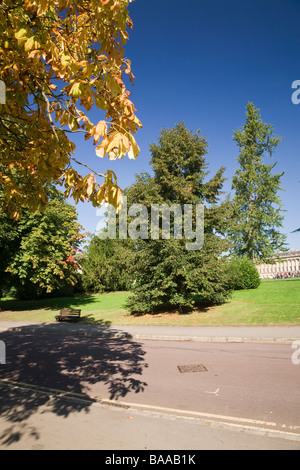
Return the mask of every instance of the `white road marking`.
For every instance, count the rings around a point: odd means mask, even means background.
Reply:
[[[91,405],[110,406],[142,411],[161,416],[181,418],[191,420],[196,420],[218,426],[233,428],[240,430],[298,441],[300,441],[300,426],[294,425],[279,424],[274,422],[233,416],[221,415],[218,414],[164,407],[155,405],[142,404],[109,399],[93,396],[89,397],[83,394],[70,392],[28,384],[21,382],[17,382],[7,379],[0,379],[0,383],[8,385],[14,388],[24,389],[38,393],[52,395],[57,397],[83,401],[87,402],[91,401]],[[217,393],[219,389],[214,392],[208,393]]]
[[[205,391],[204,393],[215,394],[217,397],[218,395],[219,390],[220,392],[220,388],[216,388],[218,389],[214,392],[209,391]]]

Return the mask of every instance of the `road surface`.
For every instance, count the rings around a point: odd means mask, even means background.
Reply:
[[[300,365],[295,365],[292,360],[293,349],[290,344],[208,343],[199,342],[138,340],[129,337],[117,338],[82,337],[35,333],[26,330],[18,332],[3,331],[0,335],[6,346],[6,364],[0,366],[1,411],[0,424],[0,445],[2,449],[58,448],[111,449],[214,449],[233,448],[300,449]]]

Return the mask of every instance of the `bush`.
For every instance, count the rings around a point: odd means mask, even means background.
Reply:
[[[255,266],[252,261],[245,257],[241,258],[235,258],[230,260],[228,268],[229,278],[229,288],[233,290],[249,289],[253,289],[257,288],[260,284],[260,279],[259,274]]]

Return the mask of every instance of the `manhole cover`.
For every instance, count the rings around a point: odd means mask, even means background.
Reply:
[[[196,364],[194,365],[187,365],[177,366],[179,371],[179,372],[183,373],[194,372],[202,372],[207,371],[207,368],[202,364]]]

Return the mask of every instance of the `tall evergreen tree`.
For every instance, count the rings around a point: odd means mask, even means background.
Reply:
[[[151,204],[165,204],[169,206],[176,204],[183,208],[184,204],[201,204],[205,205],[204,218],[204,246],[200,249],[187,251],[185,238],[177,239],[174,235],[174,218],[170,224],[170,239],[158,239],[134,240],[132,244],[135,251],[135,260],[133,264],[135,284],[128,305],[133,312],[148,312],[160,308],[189,308],[197,303],[222,303],[228,296],[228,287],[226,283],[226,271],[224,261],[220,255],[226,250],[226,242],[220,235],[223,229],[223,221],[224,208],[219,202],[224,179],[223,175],[225,168],[221,168],[212,178],[208,180],[208,165],[205,160],[207,149],[206,139],[198,134],[188,131],[182,122],[171,129],[161,131],[158,143],[150,146],[152,156],[151,163],[154,170],[154,177],[144,174],[137,176],[136,182],[127,190],[128,204],[141,203],[147,206],[149,215]]]
[[[272,173],[277,161],[270,164],[264,162],[265,157],[271,157],[282,139],[274,135],[272,126],[261,121],[260,111],[251,103],[247,104],[246,121],[242,129],[234,132],[234,138],[239,148],[239,155],[237,159],[239,166],[232,179],[232,187],[234,191],[233,204],[233,220],[230,227],[229,236],[233,244],[233,252],[240,257],[246,255],[249,259],[262,261],[267,260],[284,247],[285,237],[279,230],[282,226],[281,201],[278,193],[281,188],[281,178],[284,173]]]

